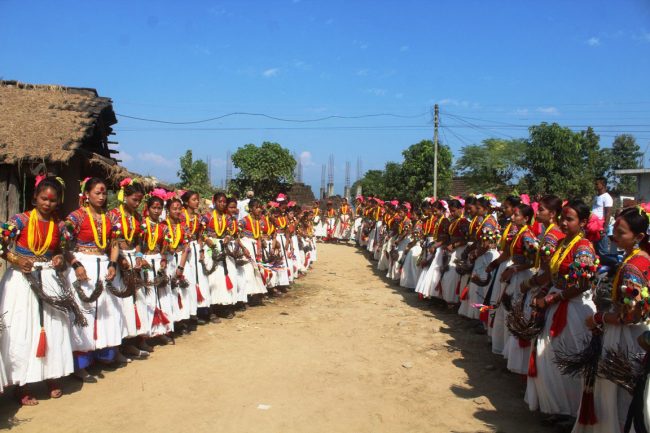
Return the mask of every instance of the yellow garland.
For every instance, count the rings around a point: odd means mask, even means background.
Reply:
[[[194,235],[197,229],[198,221],[198,216],[194,214],[193,221],[194,219],[194,224],[191,230],[191,235]],[[189,229],[191,220],[188,212],[187,209],[184,209],[186,224]]]
[[[147,232],[147,243],[149,251],[155,251],[159,235],[158,224],[159,223],[156,223],[155,228],[155,236],[152,236],[151,228],[150,223],[151,225],[151,221],[149,217],[147,217],[145,221],[146,222]]]
[[[509,251],[510,255],[510,257],[512,257],[514,253],[514,248],[522,234],[528,229],[528,225],[524,225],[518,232],[517,234],[510,245]]]
[[[271,235],[275,230],[275,227],[271,223],[268,215],[265,216],[266,224],[266,233],[267,235]]]
[[[52,218],[49,219],[48,230],[46,238],[42,244],[41,243],[41,237],[37,210],[33,209],[30,214],[29,218],[28,233],[28,247],[35,256],[42,256],[48,251],[52,241],[54,226],[54,222]],[[37,243],[41,245],[37,247]]]
[[[499,249],[501,251],[505,250],[507,238],[508,235],[512,225],[512,222],[509,222],[504,231],[502,234],[502,237],[500,242]]]
[[[133,227],[129,238],[128,232],[129,226],[126,221],[124,209],[121,203],[119,207],[121,216],[121,220],[123,228],[124,239],[129,243],[131,243],[135,234],[136,230],[136,221],[133,215],[131,215],[131,227]]]
[[[216,236],[219,238],[222,236],[227,226],[227,223],[226,218],[224,214],[221,215],[221,223],[222,224],[218,225],[217,220],[217,214],[215,210],[213,210],[213,224],[215,231]]]
[[[562,240],[562,244],[556,251],[551,259],[550,266],[551,274],[555,277],[558,273],[561,265],[574,246],[578,241],[582,239],[582,235],[578,234],[573,238],[569,244],[565,246],[566,238]]]
[[[100,250],[104,250],[107,245],[107,238],[106,231],[107,233],[106,224],[106,217],[105,213],[101,212],[102,228],[102,239],[100,244],[99,237],[95,223],[94,219],[90,211],[89,207],[86,207],[85,209],[89,218],[91,227],[93,233],[94,239],[96,245]]]
[[[280,216],[276,219],[279,224],[279,228],[282,229],[286,228],[287,226],[287,218],[285,217],[280,217]]]
[[[614,278],[612,286],[612,293],[611,298],[613,302],[617,302],[617,291],[621,273],[625,264],[635,256],[641,251],[638,247],[632,251],[630,255],[627,256],[619,267]]]
[[[535,264],[535,268],[539,268],[539,266],[541,262],[541,248],[537,251],[536,255]],[[553,222],[545,231],[542,238],[542,242],[544,242],[544,240],[548,234],[552,230],[555,225]]]
[[[167,223],[169,227],[171,240],[170,245],[172,250],[176,250],[180,242],[182,237],[181,228],[181,224],[180,223],[176,225],[176,239],[174,239],[174,235],[173,232],[174,230],[173,225],[169,219],[169,218],[166,219]]]
[[[470,235],[474,233],[474,227],[479,216],[480,215],[476,215],[471,221],[470,223],[469,232]]]
[[[250,222],[251,230],[254,239],[259,239],[261,230],[260,227],[260,221],[258,220],[253,221],[253,218],[249,215],[248,214],[247,218]]]

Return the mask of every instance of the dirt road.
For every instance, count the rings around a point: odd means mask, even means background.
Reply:
[[[98,384],[81,385],[70,378],[64,382],[65,395],[59,400],[47,400],[45,388],[38,388],[39,406],[20,408],[7,396],[0,398],[0,426],[19,432],[141,432],[327,432],[550,432],[539,426],[538,417],[528,412],[523,402],[524,383],[502,370],[503,362],[490,353],[485,337],[474,334],[468,322],[451,313],[425,305],[412,293],[390,285],[375,272],[366,257],[351,246],[319,245],[319,259],[313,271],[298,283],[289,296],[249,310],[236,319],[219,324],[205,326],[171,346],[157,348],[149,361],[135,361],[127,367],[107,372]]]

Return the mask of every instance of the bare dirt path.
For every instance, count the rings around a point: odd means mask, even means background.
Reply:
[[[489,352],[485,337],[474,334],[468,322],[451,313],[423,305],[414,294],[389,284],[376,273],[367,258],[351,246],[319,245],[319,259],[314,270],[286,297],[262,307],[251,308],[239,318],[216,325],[208,325],[171,346],[157,348],[151,358],[105,374],[99,383],[82,386],[72,379],[65,380],[65,394],[60,400],[46,400],[44,389],[39,389],[40,406],[20,408],[7,396],[0,397],[0,426],[19,432],[141,432],[315,432],[549,432],[539,426],[538,417],[529,413],[522,400],[524,385],[518,378],[502,371],[503,363]]]

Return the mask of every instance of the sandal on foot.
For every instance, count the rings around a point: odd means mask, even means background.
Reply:
[[[91,375],[84,369],[79,369],[81,370],[78,370],[73,373],[73,377],[83,382],[84,383],[97,383],[97,379],[96,377]]]

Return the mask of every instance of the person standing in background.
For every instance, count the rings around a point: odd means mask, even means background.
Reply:
[[[607,235],[613,204],[613,200],[611,196],[607,191],[607,186],[606,179],[602,177],[595,179],[596,196],[594,198],[592,208],[592,212],[599,220],[602,224],[600,240],[595,245],[596,252],[600,259],[603,265],[612,266],[616,266],[616,261],[607,255],[609,251],[609,240]]]
[[[248,216],[249,214],[248,206],[250,202],[250,201],[254,196],[254,191],[250,190],[246,192],[246,198],[243,200],[239,200],[239,197],[235,197],[237,198],[237,206],[239,211],[238,216],[238,220],[242,220]]]

